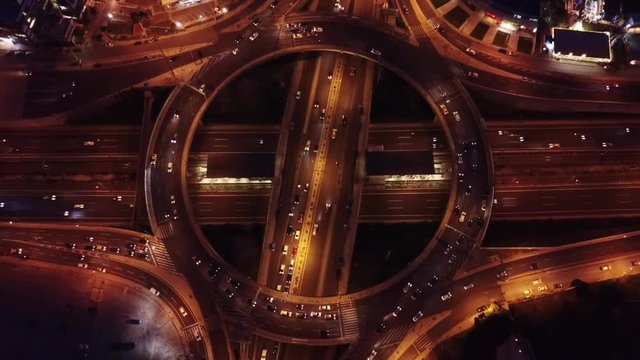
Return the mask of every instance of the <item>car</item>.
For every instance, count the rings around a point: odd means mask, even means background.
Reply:
[[[297,246],[293,246],[292,249],[292,256],[296,256],[298,251],[298,247]],[[293,259],[292,262],[294,261]]]
[[[98,267],[97,266],[96,271],[104,273],[106,273],[107,269],[103,267]]]
[[[127,322],[129,324],[137,325],[142,324],[142,320],[138,319],[128,319]]]
[[[172,173],[173,169],[173,164],[172,162],[168,162],[167,167],[167,173]]]
[[[317,234],[317,230],[319,225],[316,223],[315,225],[314,223],[312,234],[313,235],[315,236]]]
[[[324,317],[325,320],[336,320],[337,318],[336,314],[334,313],[328,313],[330,314],[325,314]]]
[[[452,296],[453,295],[449,292],[446,293],[441,296],[441,298],[444,302],[445,301],[451,298]]]
[[[449,113],[448,110],[447,106],[444,104],[439,104],[439,106],[445,116],[446,115]]]
[[[116,254],[120,253],[120,248],[118,247],[110,247],[109,250],[109,252],[116,253]]]
[[[305,141],[304,151],[309,151],[310,149],[311,144],[311,140],[309,139]]]
[[[371,48],[370,52],[375,55],[380,56],[381,56],[381,51],[378,50],[374,48]]]
[[[96,250],[96,246],[94,245],[88,244],[84,246],[84,249],[88,251],[94,251]]]
[[[328,338],[330,335],[330,331],[326,329],[322,330],[320,330],[319,333],[318,333],[321,338]]]
[[[322,314],[323,313],[319,312],[312,311],[311,313],[310,311],[310,316],[316,318],[320,318]]]
[[[319,310],[327,310],[325,311],[331,310],[331,305],[321,305],[320,307],[319,305]]]
[[[268,352],[268,350],[266,349],[262,349],[261,356],[260,360],[267,360]]]
[[[287,255],[288,253],[289,246],[287,245],[283,245],[282,252],[283,255]]]
[[[543,285],[538,286],[538,291],[546,291],[548,289],[546,285],[542,284]]]
[[[463,211],[460,215],[459,220],[460,223],[463,223],[465,220],[467,213]]]
[[[84,141],[83,145],[86,146],[94,146],[95,144],[95,142],[91,140],[86,140],[88,141]]]
[[[563,288],[563,283],[556,283],[553,285],[554,289],[558,289]]]
[[[331,80],[333,76],[332,72],[329,72],[327,76],[328,79]]]
[[[356,69],[355,66],[351,66],[349,75],[351,76],[355,76]]]
[[[468,74],[467,74],[469,77],[478,78],[479,76],[477,72],[468,72]]]
[[[297,309],[302,310],[304,309],[304,304],[297,304],[296,307]]]
[[[229,288],[228,288],[224,289],[224,291],[225,295],[229,298],[232,298],[233,296],[233,291]]]
[[[233,278],[229,278],[228,281],[228,283],[232,286],[234,287],[232,288],[238,289],[240,286],[240,282],[232,279]]]
[[[611,266],[607,264],[608,265],[604,265],[599,267],[601,271],[606,271],[611,270]]]
[[[274,0],[276,1],[273,1],[270,5],[271,8],[275,8],[278,4],[278,0]]]
[[[85,350],[84,351],[88,350],[90,346],[87,344],[79,344],[78,348],[81,350]]]
[[[233,55],[237,55],[238,51],[239,53],[239,47],[238,49],[237,47],[233,49],[232,52]]]
[[[244,38],[241,34],[240,36],[239,36],[235,39],[235,43],[237,44],[241,42]]]
[[[413,284],[410,282],[408,282],[405,286],[402,291],[404,292],[402,293],[406,293],[412,288]]]
[[[180,306],[179,309],[180,314],[184,317],[188,316],[188,315],[187,311],[183,308],[185,307]]]
[[[300,239],[300,230],[296,230],[295,233],[294,237],[296,240]]]
[[[453,111],[453,115],[456,121],[461,121],[461,118],[458,112],[459,111]]]
[[[475,49],[469,47],[467,48],[466,48],[465,52],[470,55],[475,56],[477,55],[477,53]]]
[[[402,311],[402,307],[398,305],[394,311],[392,312],[392,316],[397,317],[400,312]]]
[[[337,133],[337,128],[335,128],[332,130],[331,139],[336,139]]]
[[[416,322],[421,319],[424,315],[422,311],[418,311],[413,317],[412,319],[414,323],[415,322]]]
[[[316,26],[311,28],[311,32],[316,33],[318,33],[323,32],[323,28],[322,27],[318,27]]]
[[[77,267],[81,268],[86,269],[88,268],[88,264],[84,263],[79,263],[78,262]]]
[[[496,275],[498,279],[503,279],[507,277],[508,276],[508,272],[506,270],[502,270],[504,271],[497,273],[497,275]]]
[[[532,292],[531,289],[526,289],[522,291],[523,295],[528,296],[530,296]]]
[[[278,275],[283,275],[285,271],[286,266],[283,264],[281,264],[281,265],[278,272],[280,274]]]
[[[254,41],[258,36],[259,35],[258,32],[255,32],[248,38],[252,41]]]
[[[271,251],[275,251],[276,250],[276,246],[275,242],[271,242],[269,246],[269,250]]]
[[[419,289],[416,289],[414,293],[411,295],[411,299],[413,300],[417,300],[418,298],[422,296],[422,290],[418,288]]]
[[[280,313],[281,316],[288,317],[292,317],[292,312],[287,310],[281,310]]]
[[[633,266],[640,266],[640,260],[634,260],[636,261],[632,261],[631,264]]]
[[[157,156],[158,158],[157,154],[154,153],[151,158],[150,165],[151,165],[155,166],[157,162]]]
[[[252,24],[255,26],[257,26],[260,22],[260,18],[258,17],[254,17],[252,20]]]
[[[122,196],[120,195],[118,196],[116,196],[112,198],[113,201],[120,202],[122,201]]]
[[[149,290],[153,295],[158,296],[160,295],[160,292],[156,289],[153,287],[152,286]]]
[[[70,249],[74,249],[76,248],[76,244],[74,243],[66,243],[66,247],[68,247]]]
[[[540,268],[540,264],[536,262],[531,264],[530,265],[530,269],[532,270],[536,270]]]
[[[288,273],[285,278],[285,282],[288,284],[290,284],[292,280],[292,273]]]
[[[276,306],[272,304],[268,304],[266,307],[267,310],[271,312],[276,312],[277,308]]]
[[[307,314],[304,312],[296,312],[296,315],[295,313],[296,318],[302,319],[306,319],[307,318]]]

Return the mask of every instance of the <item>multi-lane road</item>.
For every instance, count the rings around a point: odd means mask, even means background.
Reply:
[[[510,122],[488,122],[488,132],[496,168],[496,199],[494,217],[502,219],[519,218],[599,216],[616,213],[635,214],[640,207],[634,201],[637,189],[638,137],[634,136],[640,129],[635,121],[601,122],[603,121],[564,121],[550,128],[545,121],[533,121],[515,126]],[[77,220],[127,225],[131,220],[136,177],[139,130],[135,128],[80,127],[46,132],[38,130],[31,131],[5,132],[0,140],[0,158],[3,193],[0,197],[2,217],[10,219]],[[256,126],[240,130],[231,126],[212,126],[198,131],[191,148],[189,165],[189,189],[197,220],[202,223],[267,221],[270,191],[268,184],[226,188],[218,186],[205,179],[208,154],[276,152],[280,136],[274,126]],[[447,176],[440,180],[433,180],[423,187],[391,190],[370,186],[364,188],[359,221],[440,219],[447,200],[450,181]],[[435,161],[444,169],[450,168],[450,156],[441,130],[435,125],[374,125],[369,130],[368,146],[392,150],[435,150]],[[309,151],[303,151],[309,136],[298,134],[293,138],[297,153],[313,158],[316,141],[312,143]],[[291,190],[310,181],[299,181],[288,185]],[[330,144],[343,142],[346,137],[338,136]],[[344,126],[337,124],[338,134],[343,135]],[[286,215],[290,209],[282,207],[281,212]],[[291,193],[288,202],[292,202],[295,194]],[[320,124],[317,119],[309,124]]]

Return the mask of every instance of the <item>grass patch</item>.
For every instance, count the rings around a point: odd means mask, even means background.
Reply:
[[[532,38],[524,37],[520,37],[518,38],[517,47],[517,51],[521,53],[531,54],[533,50],[533,40]]]
[[[221,225],[206,225],[202,226],[202,230],[215,250],[227,261],[235,267],[238,271],[255,280],[257,277],[264,234],[264,224],[258,224],[245,225],[239,224],[223,224]]]
[[[489,26],[485,23],[479,22],[470,34],[473,37],[481,41],[489,30]]]
[[[420,223],[364,223],[358,225],[349,283],[349,292],[358,291],[377,284],[389,278],[397,273],[410,263],[426,246],[437,229],[439,222],[422,222]]]
[[[457,28],[459,28],[470,16],[466,11],[459,6],[457,6],[454,8],[446,14],[444,16],[445,19],[450,23]]]
[[[452,0],[431,0],[431,1],[435,8],[438,8],[446,4]]]
[[[497,32],[492,43],[497,46],[503,47],[507,47],[508,42],[510,35],[507,33],[501,31],[497,31]]]

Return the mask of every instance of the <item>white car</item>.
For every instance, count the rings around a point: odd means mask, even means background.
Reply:
[[[282,263],[279,269],[279,272],[277,272],[281,275],[283,275],[285,271],[285,265],[283,264]]]
[[[182,307],[183,306],[179,307],[179,311],[182,316],[184,317],[188,316],[188,314],[186,310]]]
[[[248,38],[252,41],[254,41],[258,36],[259,35],[258,32],[255,32]]]
[[[459,218],[459,222],[462,223],[465,221],[467,213],[463,211],[462,213],[461,211],[461,214]]]
[[[296,240],[300,239],[300,230],[296,230],[294,237]]]
[[[465,285],[464,284],[463,288],[465,291],[470,289],[474,287],[474,284],[473,283],[469,283]]]
[[[84,146],[94,146],[95,144],[95,142],[90,140],[86,140],[88,141],[84,141]]]
[[[379,56],[381,55],[381,52],[378,50],[374,48],[373,48],[369,51],[373,54]]]
[[[167,165],[167,173],[172,173],[173,169],[173,163],[171,162],[170,161]]]
[[[453,114],[456,121],[461,121],[461,118],[458,112],[459,111],[453,111]]]
[[[88,268],[88,264],[84,263],[78,263],[77,267],[78,266],[80,268],[86,269]]]
[[[232,50],[232,54],[235,55],[239,52],[239,48],[235,48]]]
[[[413,322],[416,322],[421,319],[424,315],[422,311],[417,311],[419,312],[415,314],[413,318],[412,317]]]
[[[284,245],[282,250],[282,254],[285,255],[289,254],[288,253],[289,246],[288,245]]]
[[[475,56],[477,54],[476,50],[475,50],[472,48],[466,48],[465,52],[473,56]]]
[[[149,290],[153,295],[158,296],[160,295],[160,292],[156,289],[153,287],[152,286]]]
[[[444,302],[445,301],[451,298],[452,296],[453,295],[449,292],[446,292],[448,293],[442,295],[441,298]]]

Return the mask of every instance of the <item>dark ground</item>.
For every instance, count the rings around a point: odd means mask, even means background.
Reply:
[[[371,109],[371,123],[377,123],[400,122],[420,122],[424,121],[429,122],[433,121],[435,115],[426,101],[402,79],[393,73],[387,70],[381,70],[378,79],[374,86]]]
[[[349,282],[349,292],[355,292],[375,285],[394,275],[408,264],[424,249],[439,226],[439,222],[423,222],[419,223],[396,223],[392,224],[376,223],[364,223],[358,225],[352,265]]]
[[[491,221],[488,227],[483,246],[492,247],[502,247],[521,246],[525,247],[544,246],[556,246],[584,241],[607,236],[638,230],[640,226],[637,218],[609,218],[607,219],[548,220],[508,221]]]
[[[264,224],[254,224],[250,225],[234,224],[223,224],[221,225],[206,225],[202,226],[202,231],[209,240],[215,250],[227,261],[239,271],[255,280],[257,279],[264,232]]]

